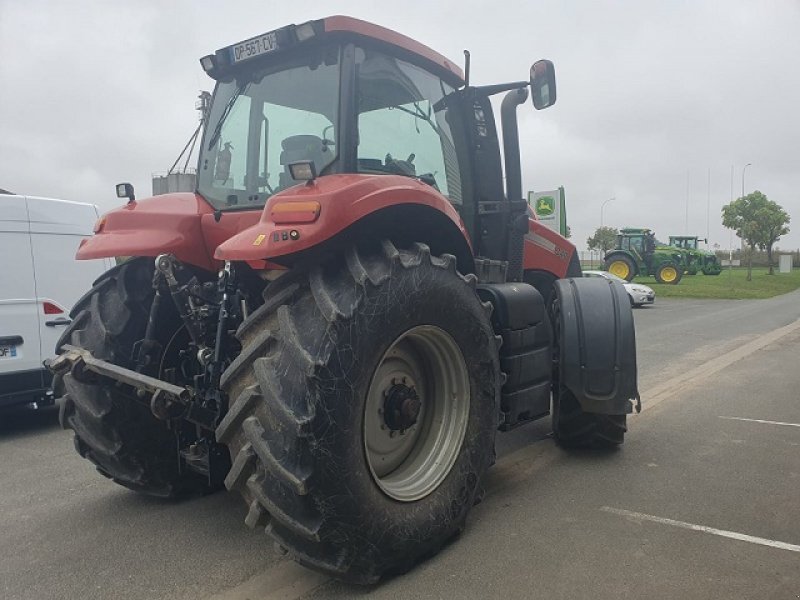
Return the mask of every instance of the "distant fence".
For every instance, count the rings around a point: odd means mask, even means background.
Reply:
[[[599,251],[578,251],[580,263],[583,269],[600,269],[603,265],[603,253]]]

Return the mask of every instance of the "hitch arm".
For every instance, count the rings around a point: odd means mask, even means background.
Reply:
[[[82,372],[89,371],[97,374],[129,385],[139,390],[160,396],[165,395],[184,405],[189,404],[192,399],[193,393],[189,388],[178,386],[96,358],[87,350],[66,344],[62,346],[65,351],[54,359],[46,361],[46,366],[55,373],[70,371],[78,375]]]

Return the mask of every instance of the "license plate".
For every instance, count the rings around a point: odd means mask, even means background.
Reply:
[[[4,359],[13,358],[17,356],[17,349],[15,345],[0,345],[0,360]]]
[[[270,32],[250,39],[235,45],[231,47],[231,58],[233,63],[237,63],[276,50],[278,46],[276,32]]]

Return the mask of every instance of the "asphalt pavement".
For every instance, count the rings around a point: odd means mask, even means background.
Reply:
[[[244,527],[244,506],[236,496],[223,493],[180,503],[150,499],[131,493],[101,477],[73,451],[70,433],[59,430],[53,411],[0,418],[0,541],[0,598],[225,598],[539,598],[800,598],[800,334],[800,291],[768,300],[740,301],[657,300],[655,306],[635,310],[643,413],[630,417],[627,441],[620,451],[568,453],[553,445],[548,418],[498,437],[498,460],[488,477],[486,498],[473,509],[462,537],[408,574],[365,589],[334,583],[281,557],[265,535]]]

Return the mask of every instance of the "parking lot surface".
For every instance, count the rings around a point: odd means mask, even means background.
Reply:
[[[0,425],[0,538],[5,543],[0,565],[1,598],[343,598],[347,597],[490,598],[667,598],[796,598],[800,593],[800,379],[800,293],[760,301],[663,301],[635,312],[644,413],[629,417],[629,433],[624,448],[615,452],[568,453],[554,446],[548,418],[498,437],[498,462],[488,475],[486,498],[472,511],[465,533],[445,550],[407,574],[370,588],[356,588],[327,580],[283,558],[264,535],[244,528],[244,507],[236,496],[221,493],[179,504],[138,496],[102,478],[73,451],[70,433],[58,429],[52,412],[5,417]]]

